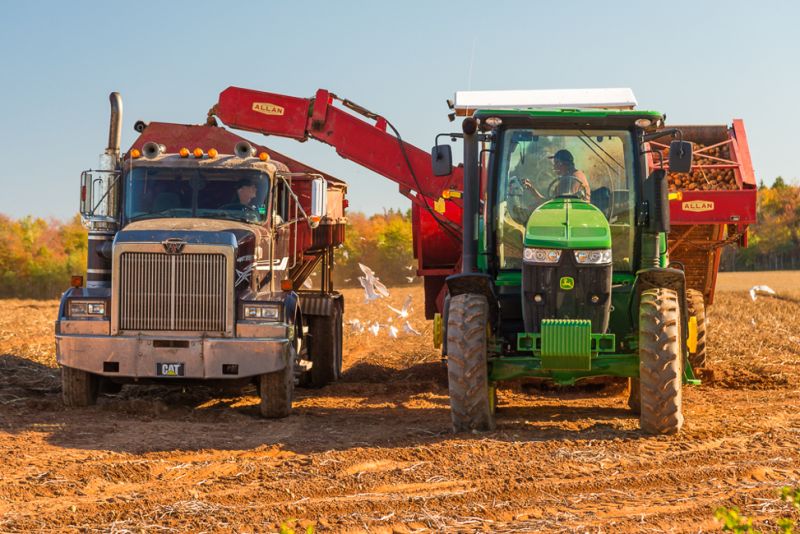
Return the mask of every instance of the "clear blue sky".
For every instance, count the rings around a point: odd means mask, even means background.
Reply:
[[[800,3],[787,1],[643,2],[432,2],[253,2],[242,0],[235,2],[16,2],[4,4],[0,37],[0,117],[0,214],[67,218],[77,211],[79,172],[94,166],[107,141],[109,91],[121,91],[124,101],[123,149],[135,139],[135,119],[200,123],[222,89],[234,85],[309,97],[321,86],[386,116],[408,141],[428,149],[436,133],[454,128],[447,120],[445,102],[456,90],[597,87],[632,87],[642,108],[664,111],[671,123],[723,124],[735,117],[745,119],[757,178],[769,183],[778,175],[793,181],[799,176],[795,128],[800,122],[797,96],[800,92]],[[391,182],[338,157],[327,144],[260,138],[262,142],[350,182],[350,207],[368,213],[410,205]]]

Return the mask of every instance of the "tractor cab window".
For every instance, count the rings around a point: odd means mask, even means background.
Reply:
[[[555,130],[509,129],[502,133],[500,149],[496,217],[498,255],[501,269],[521,269],[523,240],[528,219],[534,210],[549,200],[559,197],[573,197],[589,202],[604,213],[611,226],[614,270],[632,271],[634,210],[633,166],[634,162],[631,135],[626,130]]]
[[[137,167],[126,175],[124,189],[125,217],[129,221],[151,218],[184,218],[193,217],[226,219],[260,223],[266,220],[265,200],[269,191],[269,175],[258,171],[230,171],[207,169],[186,169],[159,167]]]

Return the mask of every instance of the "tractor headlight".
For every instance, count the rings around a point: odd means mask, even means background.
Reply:
[[[594,250],[575,250],[574,253],[576,262],[580,264],[592,264],[597,265],[610,264],[612,260],[612,253],[611,249],[596,249]]]
[[[558,263],[561,257],[562,251],[557,249],[531,248],[525,248],[523,255],[524,261],[528,263],[542,263],[551,264]]]
[[[70,300],[68,308],[68,314],[70,318],[96,318],[105,316],[106,312],[106,303],[102,301]]]
[[[279,320],[280,315],[280,304],[245,304],[243,307],[243,319]]]

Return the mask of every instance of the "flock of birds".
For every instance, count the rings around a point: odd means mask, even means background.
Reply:
[[[375,274],[373,270],[364,264],[358,263],[363,275],[358,278],[365,294],[365,302],[371,302],[383,298],[389,297],[390,293],[386,287]],[[401,329],[394,325],[395,318],[390,316],[384,324],[377,321],[368,321],[363,323],[358,319],[351,319],[347,321],[353,333],[359,334],[369,331],[372,335],[377,337],[383,328],[391,339],[397,339]],[[390,305],[386,305],[396,316],[398,323],[402,323],[402,332],[406,334],[420,336],[421,332],[415,329],[408,320],[412,307],[412,296],[408,295],[403,304],[402,308],[398,309]]]

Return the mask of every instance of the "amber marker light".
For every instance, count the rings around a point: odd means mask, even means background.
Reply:
[[[132,149],[130,153],[130,154],[133,159],[137,159],[141,157],[141,152],[137,149]]]
[[[286,292],[294,290],[293,289],[293,281],[290,279],[285,279],[281,280],[281,287],[282,291],[286,291]]]
[[[179,150],[179,154],[181,158],[186,158],[188,157],[190,153],[188,149],[184,147]]]
[[[267,161],[271,158],[269,156],[266,152],[263,152],[259,153],[259,159],[266,162]]]
[[[199,147],[194,149],[193,154],[195,158],[199,158],[198,159],[203,157],[203,150]]]
[[[79,288],[83,286],[83,276],[79,275],[72,275],[71,278],[70,283],[71,287],[75,288]]]
[[[209,158],[215,158],[218,156],[218,152],[215,148],[211,148],[210,150],[209,148],[208,154]]]

